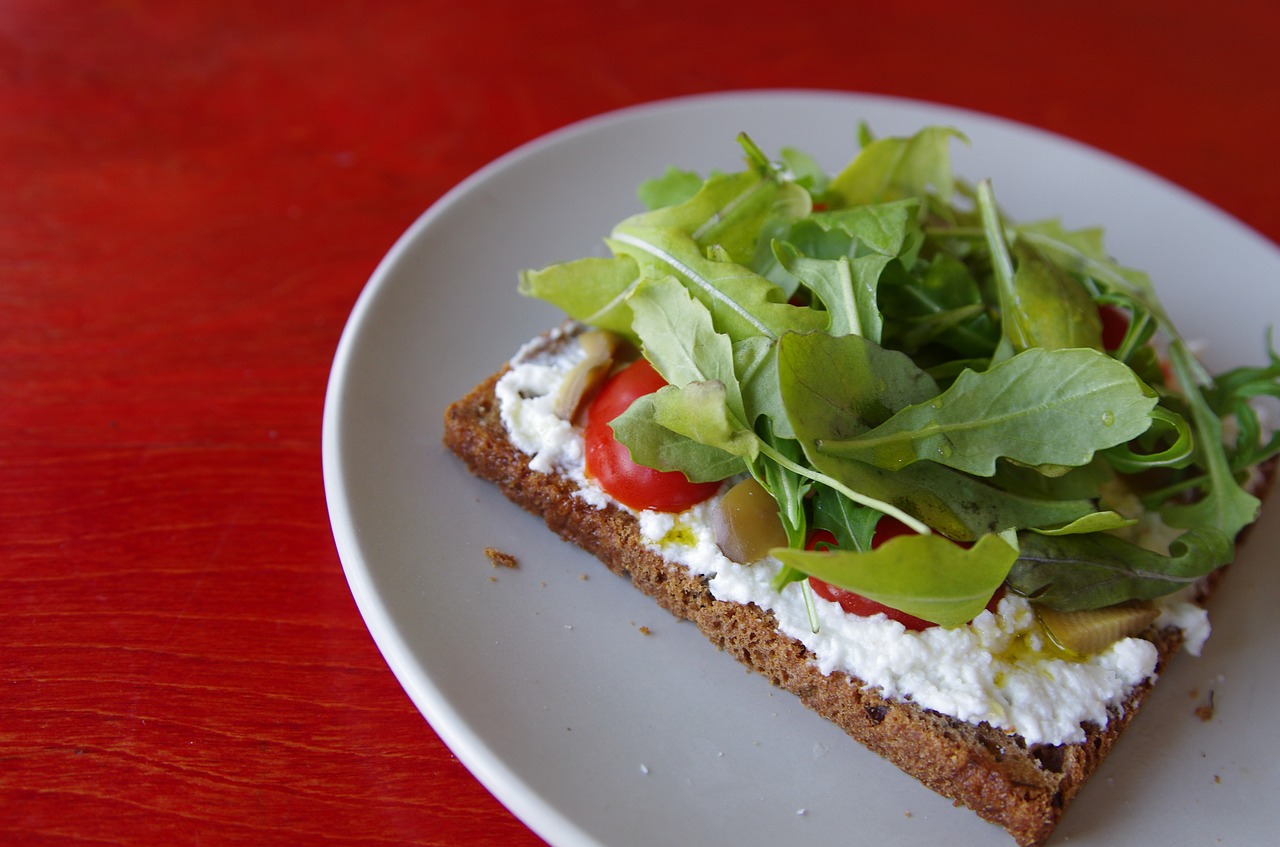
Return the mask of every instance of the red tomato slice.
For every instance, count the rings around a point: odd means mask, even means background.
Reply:
[[[609,424],[626,410],[637,398],[654,392],[667,384],[647,360],[639,359],[608,379],[589,404],[584,432],[586,469],[588,475],[598,480],[608,493],[621,503],[636,509],[651,509],[667,512],[679,512],[707,499],[719,490],[720,482],[692,483],[680,471],[659,471],[633,462],[627,447],[617,440]]]
[[[921,631],[938,625],[875,601],[856,593],[830,584],[811,576],[808,580],[815,593],[827,600],[838,603],[845,612],[866,617],[881,613],[900,623],[908,630]],[[873,548],[894,537],[911,533],[911,529],[896,519],[885,516],[877,524],[872,543]],[[836,549],[836,539],[828,530],[817,530],[810,538],[806,548],[812,550]],[[994,613],[1004,593],[1002,585],[992,597],[986,608]]]

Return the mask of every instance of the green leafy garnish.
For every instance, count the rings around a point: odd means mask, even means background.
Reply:
[[[1280,455],[1280,437],[1265,431],[1251,401],[1280,395],[1280,356],[1212,378],[1193,356],[1144,275],[1112,260],[1097,229],[1067,230],[1057,220],[1013,223],[1002,214],[990,181],[967,186],[952,174],[949,144],[967,139],[952,127],[929,127],[910,137],[874,139],[864,126],[861,151],[832,176],[800,149],[786,148],[773,162],[749,137],[739,136],[746,167],[705,177],[674,168],[640,186],[645,211],[617,223],[605,240],[611,256],[580,259],[522,273],[519,290],[557,305],[573,318],[626,336],[670,385],[635,402],[612,426],[637,462],[709,482],[749,473],[776,498],[788,539],[776,587],[813,576],[945,627],[961,624],[977,614],[1000,585],[1061,610],[1096,608],[1173,592],[1229,561],[1237,533],[1256,518],[1260,501],[1246,488],[1258,464]],[[1127,537],[1145,517],[1181,532],[1164,550],[1144,550]],[[1127,315],[1128,326],[1116,349],[1105,349],[1100,308]],[[872,549],[873,530],[886,514],[917,532]],[[814,528],[832,532],[840,549],[816,554],[803,548]],[[1236,436],[1223,438],[1228,418]]]
[[[986,535],[970,548],[962,547],[936,535],[914,535],[895,538],[873,550],[814,552],[791,549],[775,551],[774,555],[785,565],[909,614],[945,626],[956,626],[967,622],[981,612],[1004,580],[1018,556],[1018,548],[1000,535]]]
[[[967,369],[947,390],[928,400],[902,409],[885,423],[849,439],[824,438],[815,446],[820,453],[860,460],[892,471],[925,459],[982,477],[993,477],[999,457],[1034,466],[1080,466],[1090,461],[1095,452],[1127,442],[1149,429],[1156,399],[1125,365],[1099,352],[1086,349],[1049,349],[1034,346],[980,373]]]
[[[1106,531],[1056,537],[1028,535],[1022,539],[1020,555],[1009,576],[1009,587],[1026,596],[1063,611],[1073,611],[1113,605],[1115,596],[1122,595],[1127,599],[1151,599],[1185,587],[1231,560],[1234,545],[1229,537],[1213,529],[1199,528],[1185,533],[1173,542],[1169,556],[1141,548]]]

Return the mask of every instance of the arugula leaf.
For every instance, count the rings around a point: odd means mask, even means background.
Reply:
[[[705,482],[749,472],[777,499],[791,549],[775,586],[800,578],[809,524],[834,532],[842,549],[830,581],[931,620],[967,620],[1015,549],[1014,530],[1022,533],[1022,555],[1009,573],[1013,588],[1062,607],[1085,608],[1171,591],[1231,558],[1231,539],[1257,516],[1259,501],[1242,486],[1256,464],[1280,453],[1280,434],[1266,435],[1251,401],[1280,395],[1280,356],[1270,350],[1270,364],[1210,377],[1165,312],[1145,274],[1120,265],[1105,252],[1100,229],[1066,230],[1057,220],[1015,224],[1002,217],[989,182],[972,187],[954,179],[948,152],[957,130],[931,126],[910,137],[875,139],[862,127],[860,152],[833,178],[805,153],[788,147],[774,163],[744,134],[745,170],[706,178],[673,168],[639,188],[648,210],[618,223],[606,240],[613,257],[581,259],[521,273],[520,291],[556,304],[577,320],[619,333],[639,346],[671,385],[637,401],[613,425],[637,462]],[[1169,525],[1186,529],[1168,557],[1141,550],[1110,533],[1133,522],[1127,499],[1120,513],[1100,507],[1100,490],[1157,466],[1168,484],[1142,493],[1142,504]],[[1103,353],[1098,306],[1117,305],[1132,316],[1120,349]],[[863,554],[882,513],[897,516],[923,533]],[[1168,346],[1168,379],[1151,338],[1159,330]],[[1234,418],[1239,437],[1224,443],[1223,419]],[[955,540],[979,542],[969,551],[929,534],[931,529]]]
[[[945,627],[952,627],[964,624],[980,613],[1002,583],[1018,556],[1018,549],[1003,536],[986,534],[970,549],[935,535],[898,536],[866,552],[840,550],[825,552],[813,552],[790,549],[772,551],[785,565],[883,604]]]
[[[919,358],[931,344],[947,348],[932,355],[950,362],[957,354],[964,358],[989,359],[993,354],[998,331],[992,319],[994,311],[984,301],[982,291],[972,270],[959,258],[943,252],[920,264],[909,273],[899,265],[889,265],[878,289],[880,307],[884,316],[886,339],[884,344]]]
[[[1029,467],[1002,460],[998,464],[996,473],[991,479],[991,483],[1003,489],[1032,497],[1063,500],[1074,499],[1097,499],[1102,488],[1116,478],[1116,472],[1108,460],[1101,454],[1095,454],[1094,460],[1085,465],[1068,469],[1060,475],[1048,476],[1035,467]]]
[[[795,439],[795,434],[790,424],[782,398],[778,390],[778,346],[775,340],[762,337],[755,337],[733,343],[733,356],[748,423],[754,424],[761,418],[766,418],[772,434],[782,439]]]
[[[792,227],[785,242],[775,242],[773,252],[780,266],[814,294],[830,316],[831,323],[825,330],[832,335],[858,334],[880,342],[882,319],[876,292],[884,269],[894,260],[912,264],[924,238],[917,221],[919,201],[914,199],[816,213]]]
[[[875,528],[882,516],[879,511],[854,503],[827,486],[816,486],[814,502],[814,527],[830,531],[836,540],[836,547],[849,551],[870,550]]]
[[[831,319],[826,331],[832,335],[860,335],[876,341],[880,339],[882,318],[876,303],[876,288],[880,275],[891,258],[875,255],[854,259],[844,256],[834,259],[816,259],[803,256],[789,243],[775,243],[775,254],[781,266],[817,295]]]
[[[1107,253],[1103,241],[1103,231],[1098,227],[1067,231],[1058,220],[1045,220],[1015,225],[1013,229],[1017,239],[1033,245],[1045,257],[1067,271],[1080,274],[1096,281],[1108,290],[1122,291],[1143,304],[1148,309],[1164,316],[1148,275],[1141,271],[1120,265]]]
[[[732,413],[724,384],[716,381],[690,382],[682,387],[668,385],[653,394],[653,421],[660,426],[698,442],[744,458],[748,462],[754,461],[759,452],[759,440],[753,431],[746,429]]]
[[[968,140],[959,130],[942,127],[928,127],[908,138],[886,138],[870,141],[848,166],[833,178],[826,194],[837,199],[841,205],[852,206],[928,195],[931,186],[943,200],[949,199],[955,190],[948,152],[949,142],[954,139]]]
[[[715,330],[710,310],[671,277],[644,281],[636,287],[628,301],[634,315],[633,327],[646,356],[669,385],[635,403],[613,423],[616,436],[640,463],[661,462],[660,470],[680,470],[693,481],[711,481],[744,471],[758,454],[758,441],[750,425],[737,375],[733,343],[728,336]]]
[[[779,181],[771,174],[756,168],[735,173],[711,175],[691,198],[679,204],[662,207],[627,218],[613,228],[614,234],[640,230],[673,230],[687,234],[701,253],[714,244],[727,253],[729,262],[748,265],[756,254],[763,234],[781,218],[788,223],[803,217],[812,209],[809,194],[797,186]]]
[[[1280,354],[1271,348],[1269,338],[1267,349],[1269,363],[1263,366],[1234,368],[1215,377],[1212,386],[1205,394],[1205,399],[1220,417],[1233,416],[1239,431],[1231,460],[1232,471],[1240,473],[1280,453],[1280,431],[1274,431],[1265,439],[1257,411],[1252,404],[1255,399],[1265,397],[1280,399]]]
[[[628,302],[634,315],[633,329],[647,358],[667,383],[676,386],[710,380],[719,381],[725,388],[730,412],[742,422],[747,419],[736,375],[733,344],[729,336],[715,330],[711,311],[673,278],[644,281],[633,290]]]
[[[826,322],[825,316],[811,309],[789,305],[778,285],[739,264],[708,258],[701,253],[693,236],[681,230],[624,225],[617,228],[607,242],[616,255],[631,256],[644,276],[654,280],[672,275],[711,311],[717,329],[736,340],[757,335],[776,338],[785,331],[796,329],[820,329]]]
[[[1160,510],[1165,521],[1173,526],[1185,528],[1210,527],[1233,539],[1242,528],[1256,521],[1261,505],[1259,499],[1244,490],[1235,479],[1223,445],[1222,424],[1192,380],[1193,362],[1190,354],[1181,343],[1169,346],[1170,363],[1180,382],[1185,386],[1193,422],[1196,428],[1198,460],[1206,470],[1206,480],[1199,488],[1199,499],[1188,505],[1170,504]]]
[[[1035,347],[1053,349],[1085,347],[1101,350],[1101,319],[1092,298],[1081,282],[1057,265],[1046,260],[1031,246],[1018,243],[1011,248],[1006,242],[1004,225],[995,203],[990,182],[985,180],[978,184],[978,202],[999,296],[1001,325],[1004,335],[1016,352]]]
[[[1043,498],[1007,491],[984,480],[932,462],[916,463],[895,471],[884,470],[855,460],[828,456],[814,450],[804,431],[799,436],[810,464],[821,473],[871,500],[890,503],[948,537],[959,541],[970,541],[987,532],[1060,526],[1097,511],[1094,501],[1088,498],[1066,499]]]
[[[1070,535],[1094,532],[1109,532],[1136,524],[1138,519],[1126,517],[1114,511],[1101,511],[1088,514],[1061,526],[1036,528],[1034,531],[1043,535],[1052,536]]]
[[[762,461],[752,471],[754,476],[775,499],[790,548],[804,549],[808,537],[809,519],[806,504],[811,491],[828,489],[824,486],[815,484],[810,478],[799,473],[795,468],[803,467],[803,456],[800,446],[792,440],[780,438],[772,432],[767,419],[762,423],[760,437],[774,455],[782,457],[783,461]],[[779,591],[791,582],[803,579],[803,574],[784,565],[772,580],[773,587]],[[810,610],[811,621],[817,631],[816,621],[810,599],[806,593],[806,604]],[[837,494],[841,500],[852,505],[852,501]]]
[[[904,354],[886,349],[859,335],[834,336],[817,332],[788,334],[779,341],[779,389],[794,431],[808,433],[810,441],[850,438],[890,419],[893,414],[910,405],[930,401],[939,394],[936,382]]]
[[[1194,356],[1160,303],[1146,274],[1120,266],[1106,254],[1102,246],[1101,232],[1095,229],[1069,233],[1053,222],[1018,227],[1022,237],[1032,239],[1041,250],[1072,270],[1086,275],[1097,282],[1106,292],[1118,292],[1141,304],[1152,315],[1167,338],[1169,363],[1182,390],[1180,397],[1186,404],[1193,427],[1197,466],[1204,470],[1204,478],[1190,486],[1175,486],[1176,490],[1193,487],[1196,500],[1188,505],[1168,503],[1160,509],[1166,522],[1182,528],[1213,527],[1233,537],[1244,527],[1256,520],[1260,506],[1258,499],[1241,488],[1223,442],[1221,420],[1202,389],[1213,385],[1213,380]]]
[[[926,459],[976,475],[993,476],[998,458],[1005,457],[1029,466],[1079,466],[1088,463],[1096,452],[1133,439],[1149,427],[1156,398],[1122,363],[1094,350],[1030,348],[982,373],[967,370],[941,395],[901,410],[888,421],[867,432],[844,438],[822,438],[816,446],[819,453],[862,461],[890,470]]]
[[[688,200],[633,216],[619,223],[606,240],[614,258],[590,257],[520,274],[520,292],[549,301],[577,320],[635,339],[627,299],[642,278],[677,277],[711,308],[721,326],[739,338],[757,334],[775,336],[792,327],[821,328],[824,316],[786,304],[783,289],[747,267],[762,251],[767,254],[772,237],[811,209],[808,193],[796,185],[780,182],[772,172],[756,169],[712,176]]]
[[[816,487],[825,489],[781,463],[775,461],[759,462],[760,468],[752,471],[777,502],[790,547],[803,548],[807,539],[808,517],[805,504],[810,492]],[[779,437],[771,431],[770,423],[767,419],[762,423],[760,439],[777,454],[785,458],[788,464],[800,465],[803,457],[799,444],[791,440]]]
[[[1157,404],[1152,410],[1152,427],[1132,444],[1139,447],[1141,442],[1159,443],[1159,447],[1140,454],[1128,444],[1120,444],[1107,449],[1102,452],[1114,469],[1125,473],[1136,474],[1156,468],[1182,468],[1190,464],[1193,458],[1193,438],[1191,425],[1179,415]],[[1173,443],[1168,443],[1171,436]]]
[[[633,460],[639,464],[663,471],[681,471],[692,482],[713,482],[725,479],[745,471],[747,467],[744,457],[738,453],[728,451],[715,444],[703,443],[685,434],[674,431],[658,423],[655,408],[657,393],[637,398],[627,410],[612,421],[610,425],[619,441],[627,447]]]
[[[816,212],[792,225],[788,238],[802,253],[819,258],[853,257],[873,253],[883,256],[901,258],[906,266],[913,264],[923,243],[924,233],[919,223],[921,200],[914,198]]]
[[[1172,542],[1170,557],[1149,551],[1116,536],[1104,532],[1053,537],[1031,534],[1022,536],[1019,558],[1010,571],[1008,582],[1013,590],[1038,602],[1065,611],[1099,608],[1128,600],[1148,600],[1182,589],[1232,559],[1235,550],[1230,537],[1212,527],[1187,531]]]
[[[540,270],[523,270],[519,276],[519,292],[524,296],[542,299],[556,306],[577,321],[616,333],[633,342],[637,340],[631,326],[632,316],[625,300],[640,280],[639,267],[632,257],[622,256],[613,258],[589,257],[549,266]]]
[[[886,350],[858,336],[832,337],[822,333],[788,334],[779,341],[779,386],[790,422],[810,464],[818,471],[874,499],[895,504],[949,537],[968,541],[984,533],[1016,527],[1058,526],[1096,510],[1088,498],[1052,499],[1015,494],[933,462],[911,464],[893,472],[820,450],[818,444],[853,437],[890,419],[899,410],[937,398],[937,385],[904,354]]]
[[[703,178],[696,173],[669,165],[665,172],[659,177],[646,180],[637,187],[637,197],[647,209],[652,210],[668,206],[677,205],[693,198],[703,186]]]
[[[830,176],[820,163],[812,155],[793,147],[783,147],[779,153],[785,167],[788,179],[805,188],[813,195],[822,195],[830,181]]]

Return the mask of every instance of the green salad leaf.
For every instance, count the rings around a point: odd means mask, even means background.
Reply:
[[[680,387],[692,382],[717,381],[725,387],[725,402],[730,405],[730,413],[743,422],[746,418],[742,395],[737,391],[738,385],[732,339],[716,330],[710,310],[671,277],[642,281],[628,301],[634,315],[633,329],[640,340],[647,357],[668,383]]]
[[[1144,273],[1115,262],[1097,228],[1069,230],[1056,220],[1013,222],[999,209],[990,180],[968,185],[954,176],[948,150],[965,136],[951,127],[927,127],[907,137],[876,138],[863,126],[860,150],[833,176],[801,149],[784,148],[774,162],[748,136],[739,136],[745,167],[704,177],[673,167],[638,189],[645,210],[616,224],[605,239],[610,256],[581,258],[521,273],[520,292],[552,302],[580,322],[618,333],[649,359],[669,385],[636,401],[612,426],[636,462],[706,482],[751,475],[777,500],[787,537],[777,588],[811,575],[947,627],[971,619],[1000,585],[1060,609],[1087,609],[1174,592],[1230,560],[1236,535],[1257,517],[1260,501],[1248,488],[1259,464],[1280,455],[1280,435],[1267,431],[1253,404],[1259,398],[1280,398],[1280,356],[1212,377],[1192,354]],[[1162,550],[1145,550],[1128,537],[1145,518],[1173,529],[1177,536]],[[916,532],[873,547],[874,528],[885,515],[901,520]],[[1117,348],[1105,350],[1102,315],[1110,309],[1127,323]],[[815,554],[804,549],[814,528],[832,532],[840,550]]]
[[[1221,419],[1212,410],[1203,392],[1190,381],[1198,368],[1184,344],[1170,347],[1170,362],[1180,381],[1192,386],[1187,403],[1197,432],[1197,469],[1203,473],[1203,479],[1197,483],[1196,490],[1199,496],[1189,503],[1177,502],[1165,504],[1161,511],[1166,523],[1191,530],[1201,528],[1214,528],[1229,538],[1234,538],[1239,531],[1256,520],[1261,504],[1259,499],[1242,488],[1236,480],[1224,443]]]
[[[1104,531],[1055,537],[1029,534],[1022,537],[1020,554],[1009,575],[1009,584],[1012,589],[1039,602],[1064,611],[1098,608],[1134,599],[1151,599],[1186,587],[1232,559],[1234,551],[1230,537],[1212,528],[1199,528],[1185,533],[1172,543],[1170,556],[1148,550]]]
[[[667,428],[658,421],[656,394],[638,398],[627,411],[610,422],[615,436],[629,447],[633,462],[664,471],[681,470],[692,482],[713,482],[729,478],[746,470],[743,457],[736,452],[723,449],[715,443],[704,442]]]
[[[642,182],[637,188],[637,197],[646,208],[650,210],[680,204],[694,197],[703,186],[704,179],[695,172],[679,168],[672,165],[660,176]]]
[[[1016,352],[1035,348],[1057,349],[1081,347],[1101,349],[1101,320],[1098,309],[1085,286],[1077,277],[1043,257],[1033,246],[1018,241],[1011,248],[1006,241],[1004,224],[996,208],[990,181],[983,180],[978,187],[977,198],[988,248],[991,255],[1004,337]]]
[[[968,369],[943,393],[903,409],[881,425],[851,438],[822,438],[815,446],[819,452],[846,458],[854,458],[893,471],[917,461],[928,460],[979,476],[990,477],[996,472],[996,460],[1003,457],[1030,466],[1079,466],[1090,462],[1095,452],[1127,442],[1148,430],[1156,398],[1126,366],[1100,352],[1086,349],[1049,349],[1034,346],[980,373]]]
[[[876,139],[864,146],[860,154],[832,179],[828,194],[838,199],[843,206],[856,206],[935,195],[945,202],[953,195],[954,185],[949,153],[949,144],[953,139],[967,140],[958,130],[945,127],[928,127],[909,137]]]
[[[1258,411],[1252,404],[1256,398],[1280,399],[1280,356],[1271,346],[1268,338],[1268,365],[1253,367],[1238,367],[1218,376],[1205,398],[1214,413],[1223,418],[1231,417],[1238,427],[1237,450],[1232,459],[1232,470],[1237,473],[1247,472],[1251,468],[1280,454],[1280,430],[1266,433],[1260,422]]]
[[[963,547],[936,535],[899,536],[872,550],[816,552],[788,549],[773,551],[784,565],[914,616],[944,626],[956,626],[967,622],[980,613],[1005,579],[1018,557],[1018,548],[1001,535],[985,535],[973,547]]]

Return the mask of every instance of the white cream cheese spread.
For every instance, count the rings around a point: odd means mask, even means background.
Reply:
[[[1084,741],[1083,723],[1106,724],[1109,710],[1120,705],[1134,687],[1154,675],[1158,654],[1152,642],[1128,637],[1085,659],[1068,659],[1049,649],[1029,603],[1021,597],[1006,594],[995,613],[985,611],[966,626],[910,631],[883,615],[863,617],[846,613],[836,604],[814,596],[819,626],[812,626],[802,585],[796,582],[777,592],[770,584],[781,564],[769,557],[748,566],[727,559],[714,541],[709,518],[710,501],[676,515],[634,509],[643,536],[654,551],[706,578],[713,596],[722,601],[754,605],[773,612],[780,631],[807,646],[824,675],[841,670],[892,698],[905,700],[970,723],[984,722],[1024,737],[1029,744],[1057,744]],[[558,473],[579,483],[579,496],[596,507],[605,507],[612,499],[585,475],[582,431],[553,413],[554,399],[562,378],[584,356],[578,344],[554,345],[530,341],[515,357],[497,387],[503,421],[514,444],[529,457],[533,470]],[[1197,655],[1210,630],[1205,611],[1197,605],[1175,596],[1159,600],[1160,624],[1182,628],[1188,651]]]

